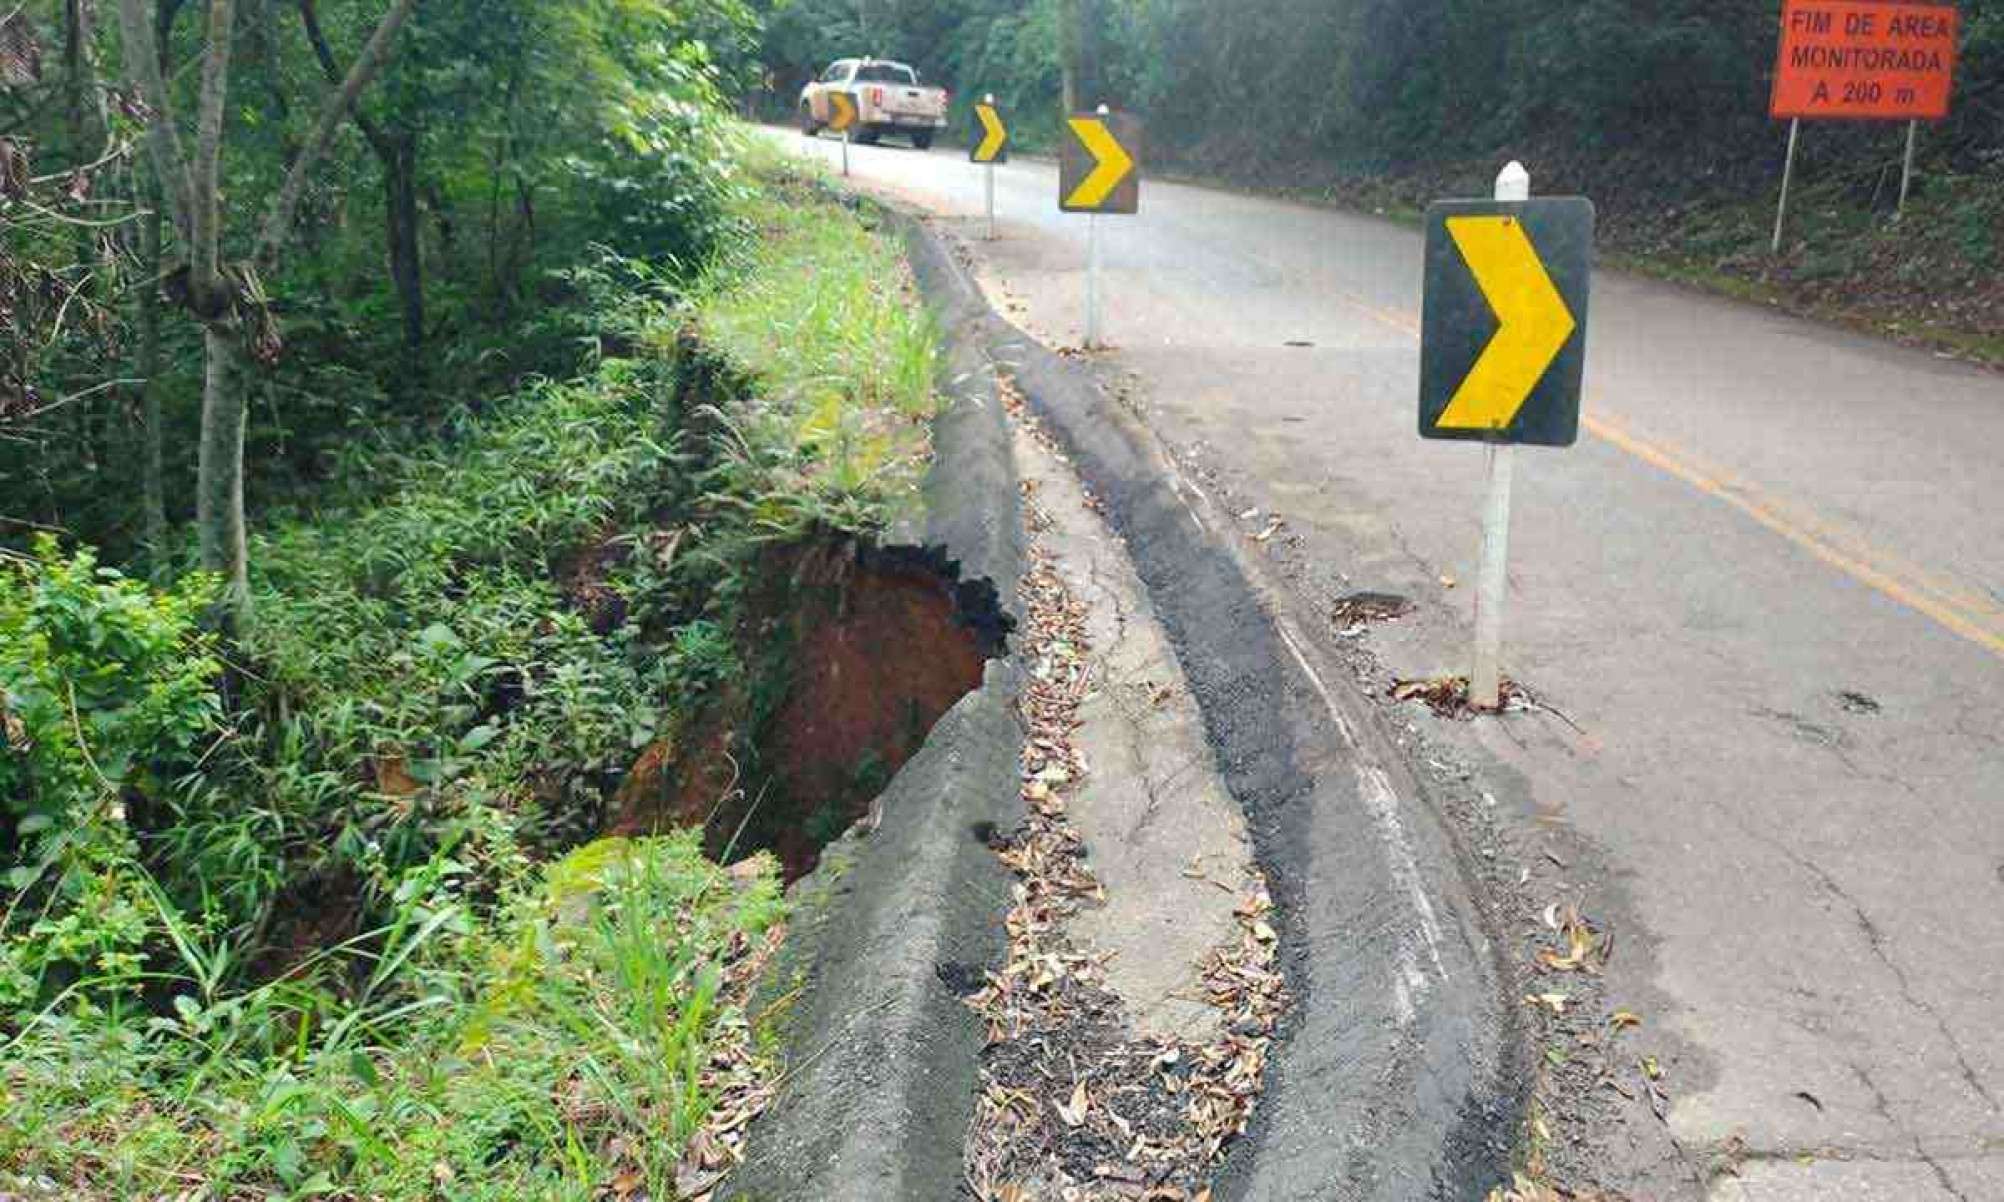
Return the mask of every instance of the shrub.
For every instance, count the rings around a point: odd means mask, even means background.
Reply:
[[[6,750],[0,756],[0,794],[7,828],[0,844],[14,900],[0,926],[0,1013],[40,1003],[53,988],[86,981],[92,994],[109,996],[131,989],[141,970],[141,947],[152,932],[151,908],[134,875],[135,842],[127,820],[132,806],[156,806],[218,727],[220,664],[197,623],[211,585],[199,577],[163,594],[100,565],[88,549],[65,554],[46,536],[32,559],[0,563],[0,718]]]

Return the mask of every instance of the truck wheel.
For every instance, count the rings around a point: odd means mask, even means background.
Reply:
[[[915,149],[921,151],[928,151],[934,143],[934,131],[930,130],[913,131],[911,138],[912,145]]]
[[[803,134],[808,137],[814,137],[819,131],[820,127],[815,121],[810,103],[803,102],[800,107],[799,116]]]

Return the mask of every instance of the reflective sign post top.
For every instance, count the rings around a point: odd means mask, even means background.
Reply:
[[[1101,106],[1098,110],[1073,113],[1065,123],[1060,159],[1059,205],[1062,212],[1132,215],[1138,212],[1141,177],[1142,126],[1136,117]]]

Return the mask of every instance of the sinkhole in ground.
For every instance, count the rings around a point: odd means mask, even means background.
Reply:
[[[864,817],[904,763],[917,754],[940,718],[982,683],[986,661],[1004,654],[1010,626],[992,582],[960,580],[957,566],[936,549],[878,545],[855,537],[826,534],[768,551],[761,558],[738,638],[745,678],[727,684],[676,736],[647,748],[619,791],[612,809],[612,833],[641,834],[700,823],[711,855],[732,861],[765,849],[779,857],[789,883],[813,870],[824,848]]]

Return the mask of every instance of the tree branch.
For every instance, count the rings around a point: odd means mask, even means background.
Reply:
[[[396,33],[417,6],[418,0],[394,0],[358,57],[341,86],[326,102],[311,137],[296,157],[271,208],[255,251],[258,263],[269,267],[288,237],[309,172],[323,154],[345,116],[359,95],[385,66]]]
[[[299,0],[299,8],[303,25],[312,49],[329,83],[337,86],[341,83],[342,75],[318,19],[315,0]],[[359,106],[354,106],[350,115],[357,127],[381,159],[388,160],[394,151],[385,136],[361,110]]]
[[[222,289],[220,266],[220,234],[221,230],[219,166],[234,32],[234,0],[209,0],[208,42],[204,56],[197,126],[196,156],[190,181],[191,216],[190,249],[193,294],[198,312],[208,313]]]
[[[178,134],[161,65],[162,61],[154,23],[143,10],[144,0],[119,0],[118,11],[128,78],[151,113],[148,128],[148,139],[170,218],[183,240],[190,236],[191,184],[186,159]]]

